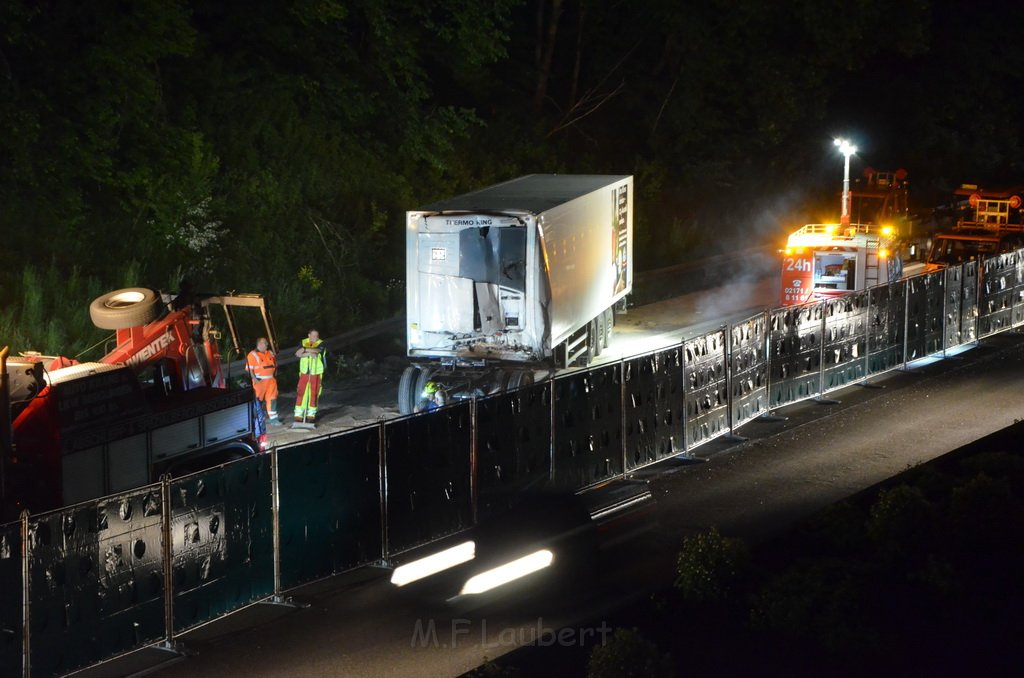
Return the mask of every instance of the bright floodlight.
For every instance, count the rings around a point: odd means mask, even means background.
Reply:
[[[392,574],[391,583],[399,587],[448,569],[457,565],[467,562],[475,557],[475,542],[468,541],[458,545],[396,568]]]
[[[474,576],[466,581],[460,593],[464,595],[479,594],[498,587],[549,566],[553,559],[553,554],[545,549],[536,552]]]
[[[856,153],[858,149],[847,140],[838,138],[834,140],[834,145],[838,147],[841,153],[848,158],[851,155]]]

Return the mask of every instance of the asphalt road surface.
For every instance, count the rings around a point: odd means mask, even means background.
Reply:
[[[656,521],[647,532],[551,588],[526,593],[473,610],[453,610],[404,595],[391,586],[384,570],[363,569],[290,592],[305,608],[258,605],[180,637],[191,656],[157,668],[160,676],[456,676],[517,647],[561,630],[570,638],[593,639],[603,633],[602,620],[618,607],[670,583],[674,558],[683,536],[711,526],[753,542],[771,537],[814,511],[919,464],[1013,423],[1024,416],[1024,337],[1016,331],[996,336],[952,358],[913,365],[911,371],[897,371],[873,380],[880,388],[849,387],[833,395],[840,404],[801,403],[777,411],[789,419],[775,422],[751,422],[738,431],[749,438],[746,442],[714,441],[695,450],[700,461],[666,460],[637,474],[650,480],[658,500]],[[91,676],[120,675],[156,666],[160,653],[148,650],[85,673]]]

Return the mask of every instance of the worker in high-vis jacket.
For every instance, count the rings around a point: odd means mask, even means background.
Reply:
[[[246,369],[249,374],[257,400],[263,404],[270,424],[275,425],[280,425],[277,412],[278,387],[276,379],[276,370],[277,366],[275,353],[270,350],[267,338],[261,336],[257,341],[256,348],[247,354]]]
[[[296,424],[315,424],[319,396],[322,390],[322,377],[326,363],[325,348],[317,330],[312,328],[308,334],[307,338],[302,340],[301,345],[295,354],[299,359],[299,380],[296,391],[296,402],[294,416]]]

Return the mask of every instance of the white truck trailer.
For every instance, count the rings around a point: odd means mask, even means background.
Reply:
[[[614,319],[613,309],[632,289],[633,180],[630,175],[534,175],[522,177],[407,212],[407,354],[414,364],[405,370],[399,387],[398,404],[403,415],[415,411],[427,383],[435,383],[447,400],[499,392],[532,382],[537,371],[587,365],[608,343]]]

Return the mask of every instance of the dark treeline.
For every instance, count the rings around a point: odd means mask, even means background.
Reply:
[[[947,192],[962,181],[1003,179],[1021,168],[1021,53],[1015,38],[1024,10],[996,2],[925,1],[753,0],[598,2],[591,0],[310,0],[302,2],[248,2],[12,0],[0,5],[0,224],[3,233],[0,330],[32,335],[24,317],[30,281],[76,278],[75,292],[134,283],[170,289],[186,276],[199,288],[261,291],[269,297],[284,333],[313,321],[329,333],[391,313],[403,304],[404,211],[439,198],[530,172],[632,173],[638,184],[637,268],[660,267],[729,246],[756,244],[825,210],[837,211],[841,161],[830,144],[834,134],[851,135],[863,149],[853,169],[907,167],[922,199]],[[88,299],[60,300],[84,310]],[[70,292],[49,288],[41,292],[59,298]]]

